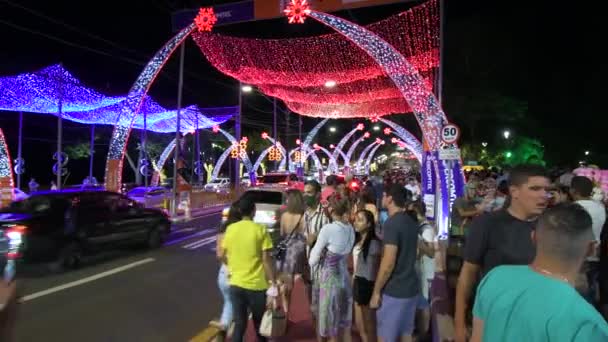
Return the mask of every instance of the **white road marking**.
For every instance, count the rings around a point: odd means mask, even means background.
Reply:
[[[28,295],[24,296],[19,299],[19,302],[23,303],[34,299],[77,286],[103,278],[141,265],[155,261],[155,258],[148,258],[135,262],[119,267],[85,278],[72,282],[61,285],[41,291]]]
[[[164,246],[170,246],[176,244],[177,244],[186,240],[189,240],[193,238],[198,236],[202,236],[212,234],[216,234],[217,232],[217,228],[209,228],[211,229],[206,229],[193,234],[178,238],[179,239],[170,240],[164,243]]]
[[[217,236],[213,236],[198,240],[191,243],[184,245],[183,248],[190,249],[195,249],[203,246],[209,244],[213,243],[217,240]]]

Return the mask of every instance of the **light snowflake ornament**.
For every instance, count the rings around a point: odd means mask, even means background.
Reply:
[[[287,5],[283,12],[288,18],[288,22],[291,24],[303,24],[306,18],[311,12],[310,5],[307,0],[291,0]]]
[[[199,32],[210,32],[217,21],[217,18],[212,7],[207,7],[205,8],[201,8],[196,18],[195,17],[195,22]]]

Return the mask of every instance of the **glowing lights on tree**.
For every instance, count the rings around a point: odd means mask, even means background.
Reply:
[[[291,24],[303,24],[306,18],[311,12],[310,5],[307,0],[291,0],[287,5],[284,10],[284,14],[288,17],[288,22]]]
[[[210,32],[217,21],[214,11],[212,7],[208,7],[204,8],[201,8],[196,18],[195,17],[195,22],[199,32]]]

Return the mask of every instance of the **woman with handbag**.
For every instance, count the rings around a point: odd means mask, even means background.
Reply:
[[[280,290],[283,310],[287,316],[289,312],[289,305],[294,282],[294,277],[298,274],[302,274],[305,265],[306,245],[306,239],[304,236],[302,227],[305,208],[305,203],[302,193],[298,190],[293,189],[287,191],[287,207],[285,212],[281,215],[280,224],[280,228],[282,239],[277,246],[275,254],[276,263],[276,267],[279,273]]]
[[[333,222],[326,225],[321,229],[316,242],[310,254],[309,263],[312,268],[320,264],[319,277],[313,290],[313,305],[317,310],[317,331],[321,341],[341,341],[350,330],[352,322],[352,307],[353,301],[350,275],[347,268],[347,260],[355,242],[355,234],[353,226],[349,223],[350,213],[349,201],[337,195],[330,201],[329,210]]]

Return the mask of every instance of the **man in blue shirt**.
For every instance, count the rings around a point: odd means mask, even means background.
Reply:
[[[494,268],[482,281],[479,286],[473,312],[474,317],[472,342],[483,341],[608,341],[608,324],[600,315],[574,288],[574,282],[585,259],[593,249],[594,241],[591,218],[584,208],[577,204],[563,204],[547,210],[541,217],[536,230],[531,234],[537,248],[536,256],[530,265],[507,265]]]

